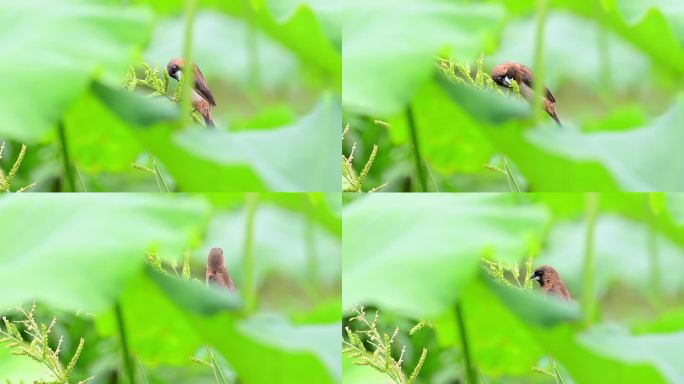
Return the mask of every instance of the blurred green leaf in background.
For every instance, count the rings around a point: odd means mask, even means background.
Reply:
[[[349,319],[356,315],[352,309],[364,306],[370,322],[379,310],[378,327],[391,335],[396,327],[400,327],[393,351],[395,360],[402,354],[407,378],[425,347],[428,351],[417,382],[450,382],[549,383],[558,381],[534,370],[554,371],[552,363],[565,383],[678,383],[682,377],[683,358],[676,351],[684,334],[683,297],[684,227],[678,217],[682,194],[563,194],[372,194],[348,199],[343,211],[343,306],[346,325],[361,333]],[[557,270],[571,294],[572,304],[541,293],[536,282],[532,292],[521,287],[529,275],[522,266],[530,259],[532,268],[548,264]],[[373,375],[371,367],[352,365],[353,358],[345,354],[343,366],[344,383],[382,383],[388,376]],[[496,278],[483,260],[512,268],[503,278]],[[433,326],[415,333],[410,329],[424,320]],[[478,377],[474,379],[467,372],[469,363]],[[591,217],[596,217],[594,226],[587,225]],[[584,308],[595,308],[589,315]]]
[[[360,169],[376,144],[379,152],[367,180],[368,185],[388,184],[382,191],[517,191],[516,183],[521,191],[683,191],[684,169],[678,143],[682,143],[681,84],[684,77],[683,16],[680,1],[611,1],[571,0],[507,1],[432,0],[420,2],[393,0],[360,4],[345,1],[343,45],[343,119],[351,128],[342,150],[347,155],[355,143],[355,169]],[[559,128],[545,114],[538,121],[527,107],[517,111],[510,104],[523,101],[515,95],[495,96],[480,92],[481,81],[496,65],[510,61],[522,63],[539,73],[557,101],[555,108],[564,127]],[[458,77],[473,76],[474,84],[445,79],[437,58],[464,66]]]
[[[340,260],[341,220],[338,195],[310,194],[205,194],[201,195],[121,194],[27,194],[0,197],[0,314],[14,321],[23,320],[13,308],[20,307],[28,310],[33,302],[38,303],[37,318],[48,324],[54,316],[57,320],[52,347],[62,338],[61,349],[65,366],[81,337],[86,341],[72,378],[75,382],[95,375],[95,382],[127,383],[131,375],[136,382],[162,383],[175,382],[215,382],[211,368],[190,359],[208,360],[214,355],[219,370],[232,382],[255,383],[296,383],[305,379],[320,383],[341,382],[341,359],[338,335],[341,315],[341,273]],[[0,379],[29,382],[47,377],[47,369],[24,356],[10,355],[4,344],[0,346]],[[208,249],[221,246],[225,253],[225,263],[238,289],[234,294],[204,286]],[[150,261],[152,256],[161,261],[161,267]]]
[[[319,2],[242,1],[114,1],[35,0],[23,2],[0,1],[0,49],[4,52],[6,80],[0,85],[0,142],[7,142],[1,166],[7,164],[23,143],[28,145],[27,155],[13,184],[22,186],[37,182],[32,191],[160,191],[156,181],[161,177],[171,191],[339,191],[340,159],[331,149],[338,146],[341,129],[340,107],[341,85],[340,7]],[[182,56],[189,45],[192,59],[201,67],[218,104],[212,113],[219,129],[207,130],[185,118],[178,107],[164,97],[128,94],[121,85],[130,67],[140,69],[142,63],[163,68],[171,58]],[[155,169],[156,176],[142,169]],[[176,82],[171,80],[171,93]],[[203,140],[187,138],[203,136]]]

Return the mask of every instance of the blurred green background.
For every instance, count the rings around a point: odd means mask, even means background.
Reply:
[[[679,353],[684,337],[684,211],[684,194],[605,194],[374,194],[349,198],[343,209],[343,302],[344,324],[359,332],[358,322],[350,322],[354,307],[363,306],[370,321],[378,309],[380,313],[379,328],[390,336],[396,327],[400,329],[392,351],[396,360],[405,346],[403,368],[407,379],[419,359],[423,347],[429,350],[416,383],[465,383],[465,355],[460,330],[464,330],[477,383],[558,383],[553,377],[531,371],[535,367],[552,370],[547,357],[552,355],[565,383],[678,383],[684,381],[684,357]],[[535,268],[545,264],[556,268],[574,300],[570,306],[540,293],[536,282],[533,293],[518,288],[510,273],[505,274],[515,288],[504,285],[489,275],[483,259],[509,266],[520,265],[520,284],[526,276],[524,264],[531,257]],[[368,367],[354,365],[348,353],[343,358],[344,383],[386,383],[390,378]],[[422,319],[433,324],[409,335],[410,329]],[[465,325],[461,328],[457,320],[459,311]]]
[[[379,149],[363,190],[386,184],[382,191],[504,191],[517,190],[502,170],[507,167],[522,191],[684,191],[684,155],[680,149],[684,139],[684,101],[682,91],[684,75],[684,12],[679,0],[506,0],[464,1],[454,0],[382,0],[367,2],[349,2],[344,14],[343,59],[343,120],[350,128],[341,150],[348,156],[355,142],[354,168],[360,172],[376,144]],[[438,56],[470,66],[472,74],[482,54],[486,74],[503,61],[517,61],[533,69],[557,99],[556,110],[564,127],[559,129],[545,113],[537,120],[526,103],[445,80],[436,64]]]
[[[339,156],[331,148],[338,148],[341,129],[341,30],[338,5],[320,1],[282,0],[135,0],[34,0],[26,1],[0,1],[0,49],[3,53],[3,80],[0,84],[0,142],[6,142],[0,166],[8,174],[24,143],[29,147],[10,188],[16,190],[35,182],[32,191],[163,191],[154,173],[132,167],[132,162],[154,170],[155,166],[171,191],[339,191]],[[184,56],[186,45],[205,76],[218,104],[212,113],[218,130],[208,130],[185,118],[174,103],[164,97],[137,97],[123,90],[121,84],[130,66],[159,64],[163,69],[171,58]]]
[[[303,382],[336,383],[341,381],[339,334],[341,313],[341,281],[340,258],[341,227],[339,194],[206,194],[202,195],[118,194],[19,194],[0,197],[0,315],[13,320],[23,320],[14,308],[21,305],[26,311],[36,301],[38,319],[47,324],[56,316],[58,324],[49,342],[53,349],[63,337],[61,361],[66,366],[81,337],[85,339],[85,347],[69,383],[95,376],[93,383],[129,383],[129,372],[137,383],[216,383],[211,368],[189,360],[193,357],[208,360],[206,346],[211,348],[230,383],[299,383]],[[24,356],[13,356],[5,343],[0,346],[0,380],[31,382],[49,377],[45,367]],[[227,265],[237,288],[237,297],[204,286],[207,253],[211,247],[222,247]],[[160,273],[144,260],[150,255],[158,255],[169,275]],[[180,277],[185,253],[190,255],[191,276],[202,283]],[[125,368],[122,335],[126,340],[133,370]],[[123,326],[118,325],[117,307]]]

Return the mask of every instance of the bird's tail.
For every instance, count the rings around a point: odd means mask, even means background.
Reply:
[[[544,106],[546,111],[553,120],[561,127],[562,127],[562,125],[556,113],[554,103],[549,100],[545,98],[544,101]]]
[[[208,128],[215,128],[215,125],[213,121],[209,115],[203,115],[203,117],[205,122],[205,126]]]

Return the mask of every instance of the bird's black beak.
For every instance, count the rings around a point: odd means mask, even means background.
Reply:
[[[529,280],[535,280],[539,281],[540,279],[539,275],[533,274],[529,277]]]

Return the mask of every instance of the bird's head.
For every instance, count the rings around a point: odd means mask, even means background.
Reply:
[[[541,286],[545,286],[544,285],[549,282],[553,279],[559,279],[557,271],[553,268],[549,266],[544,265],[544,266],[537,267],[529,278],[529,279],[533,280],[537,280]]]
[[[179,81],[181,77],[183,66],[183,59],[181,58],[172,58],[167,65],[167,71],[170,77],[171,77]]]
[[[209,268],[217,268],[223,265],[224,263],[224,259],[223,252],[221,248],[216,247],[211,249],[208,258],[208,264]]]
[[[513,68],[510,63],[504,63],[495,67],[492,73],[492,78],[495,83],[499,85],[507,88],[511,87],[512,82],[511,81],[514,77]]]

